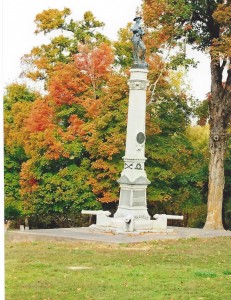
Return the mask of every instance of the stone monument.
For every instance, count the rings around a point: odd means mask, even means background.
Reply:
[[[126,142],[125,156],[123,157],[124,163],[124,168],[118,181],[120,185],[120,194],[118,210],[114,216],[115,219],[124,218],[127,223],[127,227],[129,231],[137,230],[138,223],[140,228],[139,229],[147,229],[147,224],[149,224],[150,217],[147,211],[146,191],[147,187],[150,182],[147,178],[145,170],[145,130],[146,108],[146,90],[148,85],[147,74],[148,74],[147,65],[145,61],[145,55],[146,49],[142,39],[144,32],[140,22],[141,20],[138,10],[135,19],[134,17],[135,24],[130,28],[133,33],[132,39],[133,45],[133,64],[130,71],[130,78],[128,82],[129,88],[129,95],[128,116]]]
[[[146,90],[148,86],[147,73],[148,75],[148,65],[145,61],[145,56],[146,48],[142,40],[142,38],[145,33],[141,25],[141,17],[138,10],[134,19],[135,23],[131,28],[133,35],[132,39],[133,45],[133,64],[130,71],[130,79],[128,80],[129,90],[128,118],[127,125],[126,146],[124,159],[124,168],[118,181],[120,185],[120,190],[119,205],[114,217],[110,217],[110,211],[82,211],[83,214],[96,214],[96,225],[91,225],[95,228],[120,232],[130,232],[161,231],[167,231],[167,219],[182,219],[183,217],[179,216],[155,215],[156,220],[152,220],[147,211],[147,206],[146,193],[147,187],[150,182],[147,177],[145,170],[145,141],[146,97]]]

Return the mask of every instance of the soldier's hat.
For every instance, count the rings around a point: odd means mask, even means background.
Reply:
[[[132,20],[136,21],[136,19],[142,19],[141,16],[137,16]]]

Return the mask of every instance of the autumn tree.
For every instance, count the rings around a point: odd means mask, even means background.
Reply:
[[[21,116],[19,111],[14,111],[14,117],[10,112],[9,117],[21,120],[17,138],[23,137],[23,150],[26,158],[18,164],[18,173],[17,184],[19,188],[19,172],[20,174],[20,195],[24,209],[30,217],[31,221],[36,219],[40,226],[48,225],[52,222],[58,226],[72,214],[72,219],[84,208],[95,208],[100,206],[96,201],[89,181],[91,166],[89,155],[83,143],[84,130],[83,125],[92,120],[97,114],[99,103],[98,98],[111,70],[111,64],[113,60],[113,53],[108,41],[99,31],[104,24],[96,20],[91,12],[86,12],[82,21],[69,20],[70,10],[65,8],[64,10],[51,9],[44,11],[36,16],[36,34],[42,33],[46,35],[52,33],[51,43],[33,48],[30,54],[24,56],[23,61],[26,68],[24,75],[34,80],[46,80],[47,96],[36,96]]]
[[[144,16],[146,24],[150,29],[150,37],[153,42],[153,51],[157,42],[164,44],[175,45],[180,44],[181,47],[187,43],[192,44],[195,49],[209,52],[211,59],[211,98],[209,104],[210,146],[209,186],[207,218],[205,228],[215,229],[219,229],[223,228],[222,221],[222,209],[224,182],[224,160],[228,136],[227,131],[230,121],[231,101],[230,86],[231,82],[230,59],[230,45],[231,41],[230,36],[231,8],[230,1],[188,1],[144,0]],[[179,55],[185,60],[185,53],[180,52]],[[227,74],[226,78],[222,75],[226,72]]]
[[[22,61],[23,70],[22,75],[33,80],[47,80],[53,71],[57,63],[70,63],[73,59],[73,55],[77,53],[78,51],[79,44],[88,45],[98,45],[103,42],[109,42],[107,38],[100,33],[100,29],[104,26],[103,22],[98,21],[90,11],[85,12],[82,21],[75,21],[69,18],[71,16],[71,12],[69,8],[64,8],[63,10],[53,9],[44,10],[44,11],[36,15],[35,20],[36,27],[35,34],[51,35],[51,39],[50,43],[39,46],[33,48],[30,53],[23,56]]]
[[[108,79],[108,75],[110,74],[111,68],[114,58],[112,51],[112,48],[108,45],[104,43],[98,46],[86,45],[79,45],[79,52],[74,56],[75,62],[76,67],[89,78],[89,81],[92,87],[93,94],[93,98],[96,100],[100,95],[100,91],[102,86],[106,79]]]
[[[74,63],[64,64],[58,63],[47,83],[48,95],[38,98],[33,102],[30,110],[26,117],[23,121],[26,134],[26,139],[24,148],[28,158],[22,165],[20,175],[21,194],[24,200],[24,205],[30,213],[30,218],[32,223],[36,221],[41,226],[69,226],[74,224],[78,224],[76,217],[80,215],[81,208],[90,209],[100,207],[97,203],[88,179],[91,168],[91,163],[81,138],[83,134],[82,126],[87,121],[87,117],[89,106],[89,81],[88,77],[77,69]]]
[[[118,32],[118,40],[114,41],[113,45],[115,49],[115,62],[116,66],[122,69],[127,69],[131,67],[133,59],[132,54],[132,48],[133,48],[131,40],[132,36],[132,33],[130,29],[131,27],[131,23],[127,23],[129,24],[125,28],[121,28]]]
[[[119,187],[117,181],[123,166],[122,156],[124,155],[126,131],[127,108],[128,100],[128,94],[127,77],[117,74],[111,74],[107,81],[106,85],[102,91],[103,94],[98,101],[98,105],[97,114],[83,127],[86,133],[84,137],[84,144],[90,156],[92,163],[92,173],[89,179],[95,194],[98,200],[105,205],[110,203],[115,205],[118,201],[119,195]]]
[[[24,215],[23,202],[20,193],[19,175],[22,163],[28,159],[24,148],[25,144],[25,136],[23,132],[23,121],[31,107],[32,103],[38,95],[34,92],[30,90],[24,85],[14,83],[7,86],[4,98],[4,141],[5,139],[4,148],[4,180],[5,202],[5,219],[16,219]]]

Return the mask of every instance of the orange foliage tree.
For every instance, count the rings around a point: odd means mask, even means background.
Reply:
[[[41,34],[48,35],[52,33],[50,43],[34,47],[29,54],[25,54],[22,59],[22,66],[23,68],[22,75],[33,80],[43,80],[47,81],[53,72],[57,63],[64,63],[66,64],[72,61],[73,57],[78,51],[79,44],[98,45],[102,42],[108,42],[108,39],[100,33],[100,29],[104,26],[103,22],[98,21],[90,11],[84,12],[83,20],[77,21],[68,18],[71,14],[70,9],[64,8],[63,10],[53,9],[44,10],[44,11],[36,15],[35,20],[36,27],[35,34]]]
[[[111,47],[103,42],[99,47],[94,47],[87,45],[79,45],[79,53],[75,55],[75,63],[78,69],[84,74],[88,77],[92,87],[94,100],[99,96],[100,88],[105,80],[108,78],[109,72],[111,70],[111,66],[113,62],[114,58]]]
[[[59,63],[53,68],[52,74],[47,81],[47,87],[48,95],[41,98],[36,99],[32,105],[30,111],[24,121],[24,126],[27,137],[25,143],[25,150],[29,158],[22,166],[20,184],[21,182],[21,193],[27,206],[35,207],[34,214],[43,216],[52,211],[57,213],[61,219],[65,219],[64,215],[70,214],[70,210],[78,212],[83,208],[92,207],[97,207],[89,178],[91,165],[88,156],[90,156],[86,150],[84,144],[86,140],[87,131],[87,124],[94,124],[94,118],[100,106],[100,101],[95,99],[92,92],[92,81],[94,84],[95,92],[102,88],[111,70],[110,66],[113,58],[112,49],[103,43],[100,47],[93,47],[92,54],[89,50],[88,55],[92,58],[84,64],[89,68],[87,73],[78,63],[80,60],[80,56],[75,59],[75,62],[71,62],[67,64]],[[64,169],[66,175],[66,187],[72,185],[67,192],[64,184],[60,183],[61,177],[64,173]],[[48,187],[49,184],[48,179],[53,183],[53,197]],[[86,48],[80,48],[79,54],[85,54]],[[79,186],[79,191],[76,192],[78,181],[84,181]],[[78,174],[78,179],[75,184],[74,179]],[[85,199],[83,203],[78,199]],[[50,217],[55,218],[54,213]],[[67,183],[68,177],[71,182]],[[42,206],[42,202],[47,205]],[[65,206],[69,206],[67,210]],[[81,190],[81,197],[79,194]]]
[[[83,127],[86,133],[84,137],[84,144],[90,155],[92,163],[92,173],[89,179],[91,183],[94,192],[97,196],[100,202],[107,203],[118,202],[118,185],[116,181],[117,180],[122,169],[122,158],[125,147],[125,140],[126,126],[127,110],[128,88],[126,82],[127,78],[118,74],[111,74],[107,82],[107,84],[102,91],[102,95],[98,101],[100,101],[98,112],[94,118]]]

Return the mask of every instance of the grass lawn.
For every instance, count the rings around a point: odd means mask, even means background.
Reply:
[[[5,262],[6,300],[46,300],[105,299],[109,300],[113,299],[140,300],[157,299],[186,300],[190,299],[227,300],[231,299],[231,238],[227,237],[208,239],[189,239],[158,241],[135,244],[111,245],[99,243],[61,242],[24,242],[16,243],[5,241]]]

